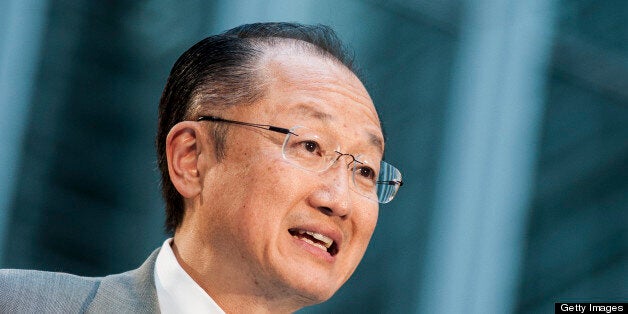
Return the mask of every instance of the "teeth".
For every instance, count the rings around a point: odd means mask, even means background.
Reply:
[[[322,250],[326,251],[328,249],[320,243],[316,242],[313,241],[308,238],[301,238],[301,240],[306,242],[319,248]]]
[[[307,234],[320,241],[324,243],[324,249],[326,250],[330,248],[333,243],[332,239],[324,235],[317,233],[309,231],[305,231],[299,230],[299,234]],[[319,243],[315,243],[307,238],[303,238],[308,241],[306,242],[312,242],[313,244],[317,244],[321,245]]]

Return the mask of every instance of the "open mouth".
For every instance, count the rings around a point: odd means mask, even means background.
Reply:
[[[338,248],[336,242],[327,236],[311,231],[293,228],[288,230],[290,234],[294,237],[306,242],[323,250],[327,252],[332,256],[335,256],[338,252]]]

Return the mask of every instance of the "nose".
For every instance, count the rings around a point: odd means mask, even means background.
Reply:
[[[348,165],[352,167],[353,156],[349,155],[341,155],[329,169],[319,174],[320,183],[310,195],[310,204],[325,214],[331,216],[338,216],[345,219],[351,212],[351,197],[350,184],[352,184],[352,172]]]

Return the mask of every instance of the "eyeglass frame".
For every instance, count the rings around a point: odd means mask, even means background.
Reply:
[[[204,121],[229,123],[239,125],[248,126],[271,131],[287,135],[291,134],[297,136],[299,135],[286,128],[270,125],[245,122],[233,120],[226,119],[215,116],[199,116],[196,121],[199,122]],[[334,162],[330,166],[332,165],[343,156],[351,156],[354,162],[361,164],[363,164],[360,160],[356,159],[356,157],[352,154],[344,153],[334,150],[338,155]],[[403,186],[403,180],[397,181],[396,180],[380,181],[376,181],[377,184],[398,185],[398,188]],[[387,202],[393,201],[394,197]],[[378,199],[376,202],[381,203]],[[351,176],[355,175],[353,172]]]

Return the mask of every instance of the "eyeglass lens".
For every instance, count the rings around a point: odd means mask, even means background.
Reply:
[[[388,203],[393,199],[401,184],[402,180],[400,171],[393,166],[366,153],[355,156],[338,152],[339,145],[335,143],[332,136],[300,126],[291,129],[291,133],[287,134],[283,147],[283,157],[289,162],[298,167],[315,172],[325,171],[336,162],[347,162],[346,167],[352,171],[353,188],[360,194],[374,201],[381,203]],[[345,155],[354,158],[347,161]]]

